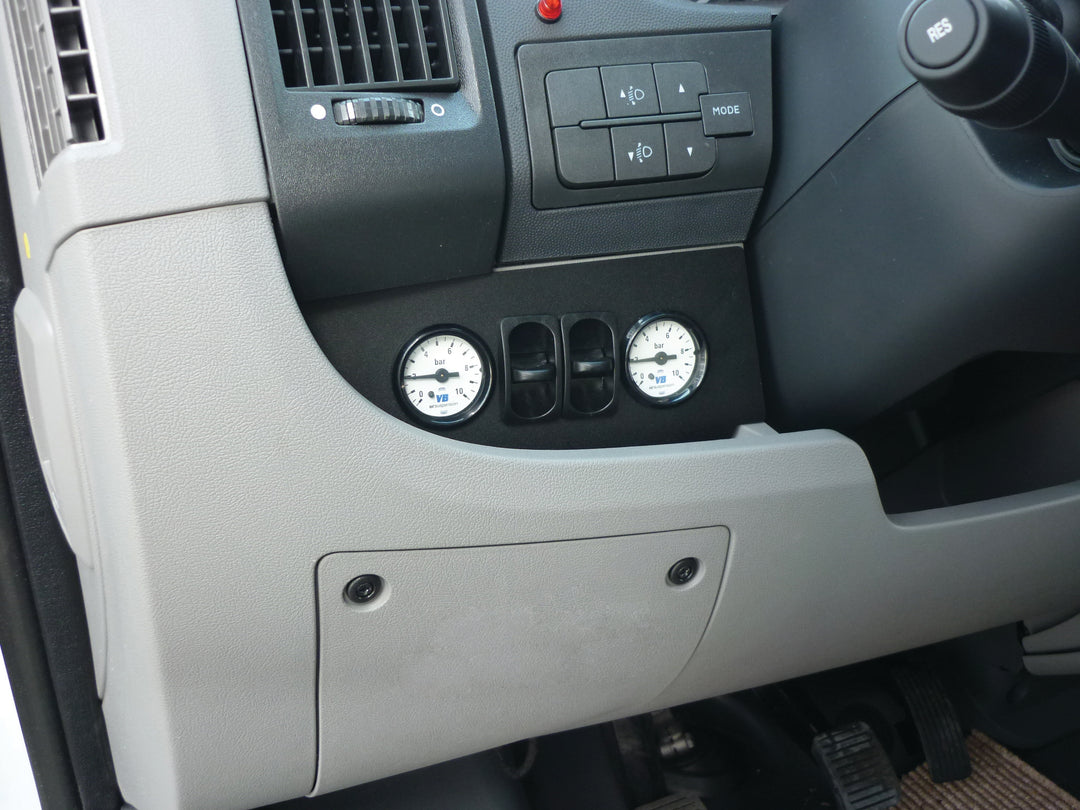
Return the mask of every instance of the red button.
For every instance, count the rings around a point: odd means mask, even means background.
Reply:
[[[536,10],[540,19],[546,22],[555,22],[561,17],[562,11],[562,0],[539,0]]]

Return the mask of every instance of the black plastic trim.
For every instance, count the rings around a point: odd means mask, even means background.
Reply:
[[[334,102],[350,96],[337,88],[319,88],[298,92],[284,88],[273,22],[266,0],[237,0],[283,260],[297,298],[309,300],[489,273],[494,265],[505,199],[505,169],[497,118],[477,10],[471,3],[448,2],[461,87],[457,93],[410,89],[404,97],[424,103],[423,123],[353,126],[338,126],[330,113]],[[379,95],[399,96],[378,86]]]
[[[479,336],[489,346],[501,346],[500,322],[518,312],[538,313],[557,318],[570,313],[607,312],[616,340],[646,312],[681,311],[698,325],[715,351],[709,356],[710,369],[697,394],[675,408],[655,408],[619,394],[617,409],[595,418],[552,418],[537,421],[507,423],[500,408],[485,407],[475,418],[448,431],[429,428],[458,440],[491,446],[548,449],[630,446],[728,438],[739,425],[763,420],[764,413],[753,322],[743,251],[735,246],[580,261],[500,271],[481,277],[302,305],[302,311],[317,342],[341,375],[371,402],[397,418],[410,421],[390,380],[402,346],[415,336],[417,327],[442,321],[458,324]],[[506,366],[495,379],[493,396],[502,399]]]
[[[654,123],[668,123],[701,120],[701,112],[687,112],[685,113],[663,113],[654,115],[636,116],[619,118],[599,119],[590,119],[582,121],[579,126],[584,129],[607,128],[632,125]]]
[[[1080,240],[1075,224],[1080,212],[1080,186],[1076,173],[1059,163],[1045,140],[1033,135],[992,132],[942,111],[921,87],[913,87],[878,114],[771,218],[753,239],[754,277],[772,425],[783,430],[828,426],[845,430],[856,427],[973,359],[997,352],[1080,352],[1080,324],[1074,303],[1080,299],[1080,277],[1074,264]]]

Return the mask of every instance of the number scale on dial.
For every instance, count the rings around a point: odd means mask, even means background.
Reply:
[[[692,328],[678,319],[660,316],[641,325],[631,334],[626,357],[627,379],[631,386],[648,401],[658,404],[671,404],[690,395],[700,382],[705,370],[705,357],[704,348]]]
[[[403,399],[423,420],[446,421],[468,413],[475,406],[482,404],[488,389],[488,368],[478,349],[461,335],[439,333],[422,338],[409,350],[402,361],[400,383]]]

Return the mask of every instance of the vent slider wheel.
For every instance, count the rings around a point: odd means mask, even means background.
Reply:
[[[344,125],[382,124],[400,124],[421,123],[424,119],[424,109],[422,103],[414,100],[389,97],[361,97],[357,98],[333,102],[333,116],[336,123]]]

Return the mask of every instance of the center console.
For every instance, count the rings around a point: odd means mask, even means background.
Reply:
[[[573,6],[553,24],[542,23],[528,4],[433,2],[333,4],[281,1],[239,4],[279,236],[287,273],[313,335],[336,368],[365,397],[396,418],[469,442],[519,448],[580,448],[654,444],[729,437],[738,425],[764,419],[756,342],[742,247],[769,167],[772,142],[771,38],[766,16],[746,10],[728,30],[709,30],[675,10],[646,16],[687,32],[636,36],[633,29],[656,29],[642,18],[622,35],[596,39],[589,5]],[[650,320],[662,328],[627,352],[642,324]],[[456,365],[454,335],[464,342],[476,363]],[[450,356],[433,358],[441,334]]]

